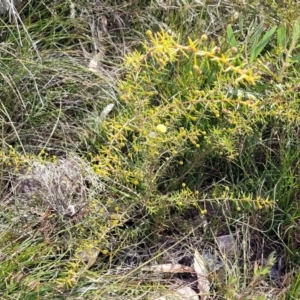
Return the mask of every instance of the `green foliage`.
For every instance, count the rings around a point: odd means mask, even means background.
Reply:
[[[270,29],[270,30],[266,32],[262,38],[256,37],[253,42],[250,54],[250,62],[253,62],[259,55],[263,50],[265,47],[269,42],[275,32],[277,28],[277,26],[275,26]]]
[[[291,300],[298,299],[300,296],[300,285],[299,270],[297,270],[292,283],[286,299]]]
[[[241,256],[232,258],[222,255],[223,270],[210,273],[211,292],[227,299],[266,299],[270,289],[275,300],[281,295],[272,281],[262,285],[268,278],[279,252],[283,252],[286,260],[286,275],[292,277],[289,299],[298,299],[299,275],[292,270],[299,267],[299,143],[299,19],[290,3],[286,3],[288,9],[273,1],[264,2],[262,13],[259,1],[252,1],[246,5],[241,1],[204,4],[200,1],[105,1],[95,3],[90,1],[29,1],[17,10],[19,14],[1,17],[0,71],[1,167],[1,226],[0,259],[1,297],[32,299],[46,298],[91,299],[151,297],[151,291],[161,289],[168,280],[165,274],[162,280],[146,275],[141,270],[146,264],[170,261],[191,260],[189,244],[198,247],[199,251],[209,246],[214,253],[220,252],[215,238],[223,234],[235,236],[242,248]],[[93,180],[83,180],[77,196],[70,192],[60,207],[76,199],[85,199],[99,181],[106,188],[97,190],[73,217],[56,213],[53,203],[45,207],[45,197],[32,197],[22,204],[18,186],[37,164],[55,166],[56,162],[71,157],[77,162],[82,155],[85,168],[80,179],[91,173]],[[60,199],[67,176],[56,187],[54,177],[42,176],[55,200]]]
[[[163,202],[151,204],[152,199],[156,199],[161,192],[171,193],[179,188],[187,176],[194,179],[199,185],[190,180],[190,190],[199,188],[203,176],[196,175],[207,161],[213,161],[221,156],[224,163],[229,165],[240,160],[244,162],[249,153],[246,143],[255,141],[258,146],[261,142],[262,128],[278,117],[279,110],[281,110],[281,122],[288,123],[293,122],[296,110],[283,100],[272,98],[259,100],[256,96],[240,93],[245,84],[254,85],[260,76],[255,74],[252,68],[246,68],[235,48],[222,52],[220,48],[209,42],[205,34],[197,41],[188,40],[188,46],[179,45],[172,36],[164,32],[154,33],[148,32],[150,42],[144,43],[144,51],[131,53],[125,58],[126,77],[119,85],[122,110],[112,119],[108,119],[103,125],[102,129],[107,138],[107,147],[103,147],[99,153],[106,159],[99,162],[98,169],[102,175],[114,178],[123,185],[127,185],[141,193],[143,200],[150,211],[161,206],[165,209],[169,204]],[[256,188],[253,180],[251,189],[236,191],[222,199],[238,199],[241,193],[249,194],[240,199],[249,199],[247,203],[259,203],[259,199],[264,196],[256,194],[252,200],[250,195]],[[180,202],[187,207],[195,201],[191,198],[189,202],[183,194]],[[264,201],[269,204],[268,195]],[[248,171],[244,169],[244,176]]]

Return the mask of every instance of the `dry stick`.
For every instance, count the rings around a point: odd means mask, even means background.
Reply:
[[[291,56],[294,49],[295,49],[297,40],[291,42],[293,43],[291,44],[289,49],[286,55],[286,58],[282,65],[282,67],[280,71],[279,82],[282,82],[283,78],[284,75],[286,71],[290,65],[290,62],[289,64],[288,60]]]

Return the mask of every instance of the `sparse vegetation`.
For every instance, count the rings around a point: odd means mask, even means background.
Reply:
[[[0,252],[0,299],[299,299],[299,220],[300,216],[299,197],[299,72],[300,20],[295,12],[295,4],[287,0],[284,7],[271,1],[230,2],[170,1],[29,1],[1,5],[0,67],[1,175]]]

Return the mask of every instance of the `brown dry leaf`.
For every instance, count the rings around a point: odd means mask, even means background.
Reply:
[[[104,16],[105,15],[101,16],[101,27],[104,34],[107,34],[108,30],[107,32],[107,26],[108,22],[106,17]]]
[[[191,288],[188,286],[184,286],[184,287],[173,289],[175,290],[172,289],[163,296],[161,296],[158,298],[152,298],[150,299],[161,300],[199,300],[198,294]]]
[[[98,58],[96,54],[95,56],[93,56],[89,63],[88,68],[90,71],[95,72],[97,73],[98,71]]]
[[[193,273],[195,272],[193,268],[184,265],[178,264],[161,264],[159,265],[147,267],[144,267],[140,270],[145,271],[161,273]]]
[[[98,73],[99,73],[99,68],[101,65],[101,63],[100,62],[103,57],[103,51],[99,51],[101,52],[94,54],[90,61],[88,65],[88,69],[93,72]]]
[[[100,252],[100,251],[95,249],[90,258],[88,261],[88,262],[85,268],[87,270],[91,268],[95,263],[97,260],[98,256]]]
[[[198,279],[198,288],[200,292],[200,294],[201,300],[205,300],[208,296],[210,288],[210,283],[208,279],[208,272],[205,263],[205,259],[202,257],[197,249],[194,249],[194,269],[197,275]]]
[[[102,123],[110,112],[111,112],[114,107],[114,105],[115,104],[111,103],[107,105],[102,111],[100,115],[99,121]]]
[[[175,293],[181,296],[181,298],[179,299],[194,300],[199,300],[198,294],[190,287],[189,286],[185,286],[181,288],[176,290]]]
[[[86,270],[90,269],[95,263],[97,259],[100,252],[98,249],[93,247],[93,248],[85,250],[86,251],[81,251],[77,254],[79,258],[83,261],[87,262],[86,266],[83,268]]]

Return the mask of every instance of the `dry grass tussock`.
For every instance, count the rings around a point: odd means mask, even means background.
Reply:
[[[80,212],[95,195],[104,190],[104,186],[99,177],[95,175],[91,166],[86,163],[83,159],[75,156],[67,158],[60,158],[52,162],[48,162],[36,160],[31,160],[27,161],[28,168],[23,168],[19,173],[14,175],[14,178],[11,183],[11,190],[5,202],[6,203],[14,203],[19,210],[25,211],[31,208],[41,211],[51,208],[62,217],[67,216],[71,217]]]

